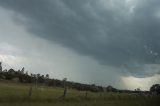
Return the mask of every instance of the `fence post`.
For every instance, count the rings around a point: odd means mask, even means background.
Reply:
[[[67,90],[67,83],[66,85],[67,78],[64,78],[63,81],[64,87],[64,91],[62,97],[64,100],[66,98]]]
[[[31,95],[32,97],[32,85],[29,89],[28,95],[30,99]]]
[[[85,99],[87,99],[88,94],[87,90],[85,93]]]

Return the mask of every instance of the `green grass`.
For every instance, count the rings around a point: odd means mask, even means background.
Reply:
[[[102,92],[98,93],[88,92],[88,95],[86,99],[85,96],[85,92],[83,91],[79,91],[72,89],[68,89],[67,96],[65,100],[60,99],[59,97],[62,96],[63,92],[63,88],[52,87],[40,86],[36,87],[33,85],[32,84],[33,88],[32,96],[29,98],[28,94],[31,84],[23,84],[15,82],[5,81],[0,81],[0,106],[54,106],[52,105],[57,106],[159,106],[156,104],[160,103],[158,99],[154,98],[146,97],[141,96],[141,95],[134,94],[120,93],[122,94],[116,93],[104,93]]]
[[[57,103],[51,102],[38,102],[40,103],[36,102],[32,103],[33,102],[16,103],[18,102],[14,103],[1,103],[0,106],[160,106],[157,104],[160,104],[156,101],[150,100],[151,101],[141,100],[131,100],[127,101],[123,100],[112,100],[108,101],[93,101],[77,102],[55,102]]]

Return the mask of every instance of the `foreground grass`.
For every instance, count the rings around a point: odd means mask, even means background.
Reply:
[[[0,106],[159,106],[158,104],[160,103],[157,101],[152,100],[148,101],[144,100],[126,100],[128,101],[120,100],[110,100],[108,101],[93,101],[77,102],[68,102],[62,101],[64,102],[50,103],[46,102],[34,103],[27,102],[23,103],[0,103]]]
[[[118,106],[159,106],[156,104],[159,104],[159,98],[156,98],[144,97],[140,95],[134,94],[121,93],[123,94],[115,93],[98,93],[88,92],[87,98],[86,99],[85,94],[87,92],[82,91],[78,91],[73,89],[68,89],[67,96],[65,100],[64,100],[58,98],[63,94],[63,88],[51,87],[40,86],[36,87],[32,85],[28,84],[22,84],[15,82],[4,81],[0,81],[0,106]],[[33,92],[31,97],[29,99],[28,93],[30,86],[33,86]]]

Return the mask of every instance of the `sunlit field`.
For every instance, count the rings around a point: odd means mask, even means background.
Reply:
[[[138,94],[117,93],[113,93],[109,92],[110,93],[104,92],[100,92],[96,93],[92,92],[87,92],[87,96],[85,91],[80,91],[68,88],[67,95],[65,99],[61,99],[60,97],[62,96],[63,92],[63,88],[52,87],[48,87],[41,85],[36,85],[38,86],[27,84],[23,84],[15,82],[5,81],[0,81],[0,105],[3,106],[54,106],[52,105],[57,106],[159,106],[156,104],[160,103],[158,99],[160,98],[156,97],[151,97],[145,96]],[[30,98],[29,96],[29,90],[32,85],[32,94]]]

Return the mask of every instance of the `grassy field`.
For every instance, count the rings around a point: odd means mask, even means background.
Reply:
[[[87,98],[86,96],[86,92],[82,91],[78,91],[73,89],[68,89],[67,95],[65,100],[60,99],[63,93],[63,89],[61,88],[54,87],[36,86],[28,84],[23,84],[15,82],[5,81],[0,81],[0,106],[158,106],[160,98],[156,98],[146,97],[140,95],[134,94],[120,93],[122,94],[116,93],[105,93],[101,92],[98,93],[88,92]],[[32,95],[31,97],[27,96],[29,95],[29,90],[30,86],[33,86],[33,90]]]

